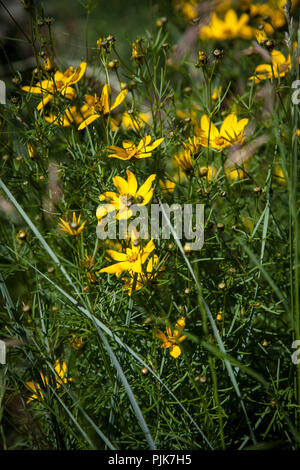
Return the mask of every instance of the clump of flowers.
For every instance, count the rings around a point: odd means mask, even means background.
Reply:
[[[255,71],[255,75],[251,76],[248,80],[254,80],[255,84],[256,84],[263,80],[281,77],[283,77],[288,73],[291,68],[291,58],[289,54],[287,60],[285,57],[280,51],[274,49],[271,53],[271,63],[267,64],[261,64],[256,67]]]
[[[63,73],[57,70],[52,78],[48,78],[37,83],[33,86],[26,86],[22,87],[22,90],[29,93],[37,94],[41,94],[42,98],[41,102],[37,105],[37,110],[41,110],[53,98],[55,94],[60,94],[65,97],[69,99],[74,99],[77,95],[75,89],[70,86],[80,81],[83,76],[86,70],[87,64],[86,62],[82,62],[75,70],[72,66],[70,67]]]

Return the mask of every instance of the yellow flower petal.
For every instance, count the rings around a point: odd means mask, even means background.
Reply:
[[[78,126],[78,130],[82,130],[83,129],[90,124],[100,117],[100,115],[98,114],[93,114],[86,119]]]

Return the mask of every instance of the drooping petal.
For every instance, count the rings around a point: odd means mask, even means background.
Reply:
[[[108,114],[110,110],[109,105],[109,88],[108,84],[105,84],[103,87],[101,95],[101,104],[103,108],[103,114]]]

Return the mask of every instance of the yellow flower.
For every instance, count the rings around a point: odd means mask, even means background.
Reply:
[[[138,184],[135,176],[130,170],[126,170],[128,181],[119,176],[113,177],[113,183],[120,193],[110,192],[106,192],[100,195],[99,198],[101,202],[106,201],[109,207],[99,206],[97,210],[96,215],[99,221],[108,213],[114,211],[119,211],[116,217],[118,220],[129,219],[132,215],[132,211],[129,207],[133,204],[142,205],[147,205],[152,198],[155,189],[151,187],[156,177],[155,174],[150,175],[143,185],[138,190]]]
[[[71,223],[69,223],[60,218],[61,223],[58,223],[59,226],[61,230],[67,233],[72,236],[76,236],[80,234],[84,227],[86,223],[86,221],[85,221],[80,224],[81,215],[79,215],[78,220],[74,211],[73,214],[73,218]]]
[[[164,180],[166,181],[160,180],[159,181],[159,185],[164,193],[173,193],[176,185],[176,182],[174,182],[168,179]]]
[[[67,365],[65,361],[61,364],[58,359],[54,365],[54,369],[56,373],[55,380],[57,389],[62,383],[66,383],[72,380],[72,378],[66,378]],[[26,402],[29,403],[34,400],[39,398],[44,399],[42,388],[40,384],[30,381],[26,383],[27,388],[33,393]],[[40,375],[43,386],[45,389],[49,383],[49,379],[41,373]]]
[[[126,89],[120,92],[111,106],[109,103],[109,88],[107,84],[105,84],[102,90],[100,99],[96,94],[93,96],[86,94],[85,97],[88,110],[90,115],[79,125],[78,130],[83,129],[90,124],[100,117],[110,113],[114,109],[120,105],[123,101],[129,90]]]
[[[147,283],[153,281],[157,275],[158,257],[157,255],[153,255],[149,260],[145,269],[144,272],[136,274],[135,289],[137,291],[144,287]],[[123,290],[128,291],[128,295],[131,296],[134,284],[134,276],[131,272],[132,277],[123,279],[124,283],[122,287]],[[158,271],[161,271],[165,268],[163,264]]]
[[[176,2],[175,3],[175,8],[180,11],[185,18],[189,20],[192,20],[197,17],[197,7],[198,3],[194,0],[181,0]]]
[[[242,179],[244,176],[245,175],[243,170],[242,169],[232,168],[228,168],[224,170],[227,177],[232,180]]]
[[[43,67],[46,72],[49,72],[55,69],[55,65],[52,58],[47,56],[43,58]]]
[[[184,146],[186,151],[192,153],[190,154],[196,155],[199,153],[200,147],[199,139],[197,136],[193,136],[193,138],[188,137],[188,142],[183,142],[183,146]],[[198,130],[197,121],[195,124],[196,133]]]
[[[124,129],[128,130],[132,130],[139,131],[144,125],[144,124],[149,122],[149,115],[144,113],[140,113],[136,115],[132,113],[124,112],[122,116],[121,120],[113,119],[112,118],[110,124],[113,131],[117,131],[115,130],[120,126],[124,127]]]
[[[216,128],[214,124],[210,121],[207,115],[203,115],[201,119],[201,128],[197,127],[196,130],[196,134],[198,138],[199,144],[205,147],[211,147],[217,150],[220,150],[234,144],[241,144],[244,139],[244,129],[248,123],[248,119],[243,119],[238,122],[236,114],[232,113],[226,117],[221,126],[220,131]]]
[[[22,90],[29,93],[38,94],[42,94],[42,101],[38,104],[37,109],[38,110],[42,109],[53,97],[57,92],[66,98],[71,99],[77,96],[76,91],[70,86],[76,83],[81,79],[84,74],[86,70],[87,64],[86,62],[82,62],[75,70],[72,66],[70,67],[63,73],[59,71],[56,71],[53,78],[43,80],[39,82],[34,86],[26,86],[22,87]]]
[[[151,253],[155,248],[154,242],[152,238],[143,249],[141,248],[139,240],[132,236],[131,244],[131,248],[126,248],[126,252],[119,252],[112,250],[107,250],[107,254],[114,260],[118,262],[99,271],[100,273],[105,272],[110,274],[114,274],[118,277],[125,271],[129,271],[131,274],[136,273],[142,273],[143,271],[142,265],[146,260]]]
[[[16,237],[18,241],[19,244],[21,244],[26,240],[27,236],[26,232],[22,229],[20,229],[17,234]]]
[[[215,178],[215,177],[217,173],[217,169],[215,167],[209,166],[208,165],[207,170],[206,179],[209,181]]]
[[[146,158],[152,156],[152,151],[156,148],[163,142],[164,138],[159,138],[161,139],[155,140],[151,145],[151,136],[145,136],[139,143],[137,147],[132,141],[128,140],[122,142],[123,148],[115,146],[111,146],[107,147],[107,151],[112,152],[108,157],[117,158],[123,160],[128,160],[134,157],[138,159]]]
[[[201,29],[200,36],[202,40],[209,39],[223,40],[236,38],[251,39],[253,36],[253,29],[247,24],[249,20],[249,16],[247,14],[243,13],[239,19],[234,11],[235,10],[231,9],[226,12],[224,20],[222,20],[218,17],[216,13],[212,13],[210,26],[205,26]]]
[[[214,88],[212,96],[212,100],[216,101],[217,100],[221,97],[222,87],[221,85],[220,87],[216,88],[216,87]]]
[[[141,47],[140,41],[137,41],[132,43],[132,58],[137,61],[139,61],[144,55],[143,51]]]
[[[81,337],[79,337],[74,334],[72,334],[72,337],[70,341],[71,345],[75,350],[79,350],[83,348],[83,338]]]
[[[174,154],[174,159],[177,166],[187,173],[191,171],[193,168],[193,161],[192,159],[190,150],[186,149],[182,151],[179,151],[175,156]]]
[[[37,152],[36,149],[33,144],[29,143],[27,143],[27,150],[30,158],[33,159],[37,156]]]
[[[67,127],[73,124],[78,126],[80,123],[90,115],[90,111],[87,105],[83,105],[78,113],[76,106],[72,106],[68,107],[64,113],[56,115],[51,112],[48,116],[44,116],[44,118],[47,122],[52,123],[59,126]]]
[[[255,83],[256,84],[263,80],[281,77],[285,76],[291,68],[291,59],[289,54],[287,60],[285,57],[280,51],[274,49],[271,53],[271,58],[272,62],[269,64],[261,64],[256,67],[255,71],[255,75],[250,77],[249,80],[254,79]]]
[[[254,3],[249,1],[249,8],[250,16],[258,16],[262,18],[267,17],[271,19],[268,21],[264,21],[264,26],[266,33],[270,35],[274,33],[274,29],[280,28],[284,25],[286,21],[284,11],[284,6],[287,0],[270,0],[269,2],[261,3]],[[292,0],[292,11],[295,6],[298,0]]]
[[[187,112],[181,111],[183,110],[178,110],[177,109],[176,114],[180,119],[184,119],[183,120],[187,118],[191,119],[191,124],[196,124],[198,115],[197,116],[197,112],[192,109],[191,111]],[[198,109],[195,104],[194,106],[193,104],[193,108]]]
[[[94,284],[97,280],[97,278],[94,272],[92,271],[95,264],[95,263],[96,262],[92,261],[92,257],[86,254],[85,253],[84,260],[84,268],[87,279],[89,283]]]
[[[181,334],[185,326],[185,318],[181,317],[176,323],[175,328],[173,332],[169,326],[166,327],[167,336],[160,330],[154,335],[163,342],[162,343],[161,348],[169,348],[169,352],[171,356],[175,358],[179,357],[181,353],[181,349],[178,343],[181,343],[186,337]]]
[[[256,39],[259,44],[263,43],[262,42],[267,40],[267,36],[265,31],[264,29],[260,30],[261,29],[257,29],[254,31],[255,37]]]
[[[276,165],[275,166],[273,170],[273,174],[276,179],[277,182],[281,185],[286,185],[287,183],[287,179],[281,167],[282,166]]]

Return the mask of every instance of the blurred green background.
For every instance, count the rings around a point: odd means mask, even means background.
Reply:
[[[119,52],[125,60],[129,60],[131,53],[131,43],[138,35],[145,35],[146,31],[153,31],[156,27],[155,23],[157,18],[164,16],[171,20],[169,30],[173,38],[179,35],[181,27],[184,23],[176,16],[172,0],[132,0],[128,1],[120,0],[53,0],[49,1],[35,1],[39,11],[44,13],[44,17],[53,17],[55,21],[51,28],[55,45],[56,56],[60,62],[72,61],[77,62],[86,59],[86,37],[88,41],[90,59],[96,51],[96,41],[101,37],[105,37],[110,34],[114,35],[117,40],[117,47]],[[8,62],[17,63],[15,68],[22,71],[32,67],[29,58],[33,58],[32,49],[25,36],[30,34],[30,14],[24,8],[21,0],[0,0],[0,76],[9,76],[13,69],[8,67]],[[87,22],[87,6],[90,6],[91,12]]]

